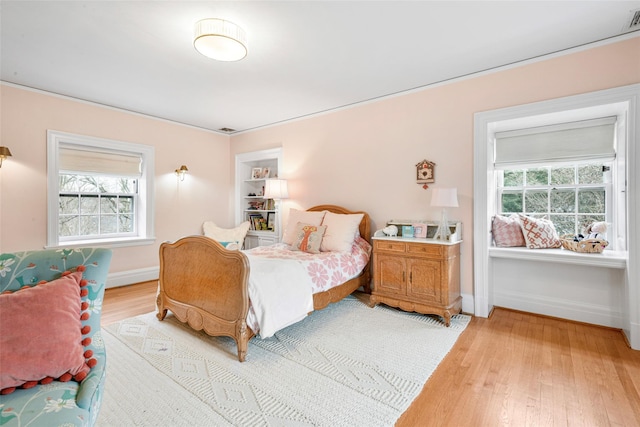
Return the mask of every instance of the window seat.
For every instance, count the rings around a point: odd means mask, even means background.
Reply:
[[[592,253],[581,253],[575,252],[561,248],[553,249],[529,249],[522,247],[505,248],[499,247],[489,247],[489,256],[495,258],[505,258],[522,260],[551,262],[580,265],[594,266],[619,269],[626,269],[628,254],[626,251],[615,251],[605,250],[602,254]]]

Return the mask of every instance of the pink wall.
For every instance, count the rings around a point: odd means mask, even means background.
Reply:
[[[450,216],[464,222],[462,280],[464,293],[472,295],[473,113],[640,82],[640,37],[497,72],[457,81],[322,115],[229,137],[163,121],[0,84],[0,144],[11,147],[14,156],[0,168],[0,252],[40,248],[46,244],[46,129],[152,145],[156,150],[156,242],[152,245],[115,249],[111,272],[120,272],[157,266],[159,242],[199,232],[203,221],[210,219],[222,225],[231,225],[235,154],[280,146],[284,149],[284,169],[281,175],[290,180],[290,199],[283,204],[286,213],[290,207],[304,208],[321,203],[331,203],[368,211],[371,215],[374,229],[381,228],[388,219],[438,219],[439,212],[429,207],[431,193],[415,183],[415,164],[424,159],[436,162],[436,186],[458,187],[460,208],[451,209]],[[173,170],[186,163],[191,171],[183,183],[178,184]]]
[[[0,252],[43,248],[46,244],[47,222],[47,178],[46,137],[48,129],[83,135],[155,146],[155,224],[156,242],[151,245],[115,248],[110,273],[121,272],[158,266],[158,245],[165,240],[174,240],[184,235],[201,233],[201,223],[206,220],[213,220],[222,225],[228,224],[230,216],[230,188],[229,136],[151,118],[6,85],[1,85],[1,127],[0,131],[1,143],[11,149],[13,156],[4,162],[0,172]],[[179,183],[173,171],[182,164],[188,165],[189,174],[184,181]]]
[[[561,97],[640,82],[640,38],[636,38],[475,77],[444,84],[362,105],[231,137],[231,155],[277,146],[283,146],[284,168],[281,177],[289,179],[290,199],[284,203],[285,221],[288,208],[306,208],[316,204],[329,203],[368,211],[372,218],[374,230],[382,228],[388,219],[438,219],[439,211],[430,207],[430,190],[424,190],[415,181],[415,164],[424,159],[436,162],[436,181],[433,187],[457,187],[460,207],[450,209],[449,217],[463,221],[462,271],[463,293],[472,295],[473,185],[473,113]]]

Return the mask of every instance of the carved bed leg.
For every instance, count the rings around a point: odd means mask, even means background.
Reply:
[[[167,313],[167,309],[164,308],[164,306],[162,298],[160,294],[157,295],[156,303],[158,312],[157,311],[156,317],[161,321],[164,319]]]
[[[367,283],[363,285],[364,294],[365,293],[370,295],[372,290],[370,282],[368,281]]]
[[[244,362],[245,360],[248,348],[249,334],[248,334],[246,322],[243,319],[240,323],[237,329],[236,336],[236,341],[238,349],[238,358],[240,362]]]

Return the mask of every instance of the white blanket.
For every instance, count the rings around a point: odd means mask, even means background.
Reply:
[[[300,261],[292,259],[274,259],[255,256],[245,252],[249,260],[250,265],[249,288],[249,295],[253,310],[249,311],[247,322],[250,325],[257,323],[259,327],[259,333],[261,338],[269,337],[279,330],[305,318],[309,312],[313,311],[312,282],[304,266]],[[255,315],[255,319],[250,318]]]

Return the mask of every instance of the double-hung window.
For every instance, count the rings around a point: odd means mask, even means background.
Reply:
[[[530,216],[551,219],[559,235],[575,235],[584,233],[587,226],[596,221],[606,221],[610,231],[625,225],[617,223],[615,213],[617,209],[615,182],[617,177],[616,148],[616,116],[495,133],[496,212],[506,215],[513,213],[523,213]],[[615,232],[610,232],[609,236],[616,236]]]
[[[611,162],[577,163],[560,166],[538,166],[527,168],[509,168],[498,173],[499,210],[501,214],[522,213],[535,217],[551,219],[559,235],[576,235],[582,233],[589,224],[598,221],[612,222],[610,207],[611,183]]]
[[[143,145],[49,131],[48,136],[48,194],[48,247],[67,245],[121,245],[151,243],[153,235],[153,200],[152,196],[153,158],[153,147]]]

